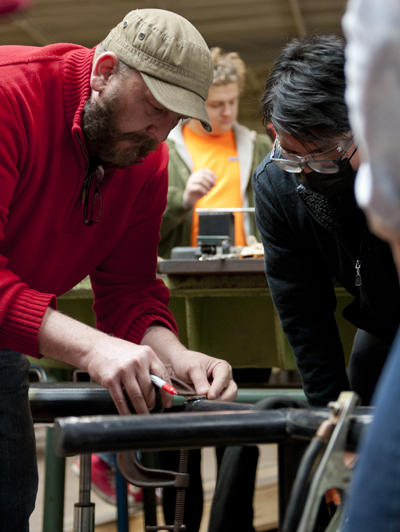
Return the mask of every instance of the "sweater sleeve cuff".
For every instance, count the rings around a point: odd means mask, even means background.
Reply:
[[[158,315],[147,314],[136,319],[127,332],[125,339],[131,342],[139,345],[147,329],[152,323],[157,322],[163,323],[169,329],[176,335],[178,335],[177,327],[174,321],[170,321],[165,317]]]
[[[29,289],[23,289],[16,295],[8,306],[1,325],[0,342],[2,346],[32,357],[41,358],[41,356],[38,352],[38,337],[40,328],[45,312],[49,306],[55,309],[57,304],[55,295],[42,293]]]

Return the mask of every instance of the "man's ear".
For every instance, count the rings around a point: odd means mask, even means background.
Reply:
[[[115,73],[118,63],[118,58],[115,53],[111,52],[104,52],[93,62],[90,83],[92,90],[99,92],[106,86],[112,74]]]

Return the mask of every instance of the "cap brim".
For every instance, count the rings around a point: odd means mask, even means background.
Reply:
[[[144,81],[154,97],[158,102],[168,109],[183,116],[196,119],[200,121],[204,129],[208,132],[212,131],[211,123],[206,110],[205,101],[198,95],[191,91],[175,85],[166,82],[142,72],[140,72]]]

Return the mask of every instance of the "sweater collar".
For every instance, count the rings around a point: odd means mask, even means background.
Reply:
[[[86,102],[90,95],[90,79],[93,57],[95,49],[79,48],[66,54],[64,65],[64,102],[66,119],[68,123],[72,128],[72,131],[76,130],[81,131],[83,109]]]

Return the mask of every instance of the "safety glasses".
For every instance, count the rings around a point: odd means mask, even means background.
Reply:
[[[298,173],[302,172],[305,167],[322,174],[331,174],[339,172],[339,163],[353,143],[354,139],[345,139],[337,144],[337,146],[325,151],[307,155],[303,157],[285,152],[281,146],[278,139],[276,138],[273,147],[270,159],[280,168],[287,172]],[[341,154],[337,159],[328,158],[330,154],[332,156],[340,150]]]

